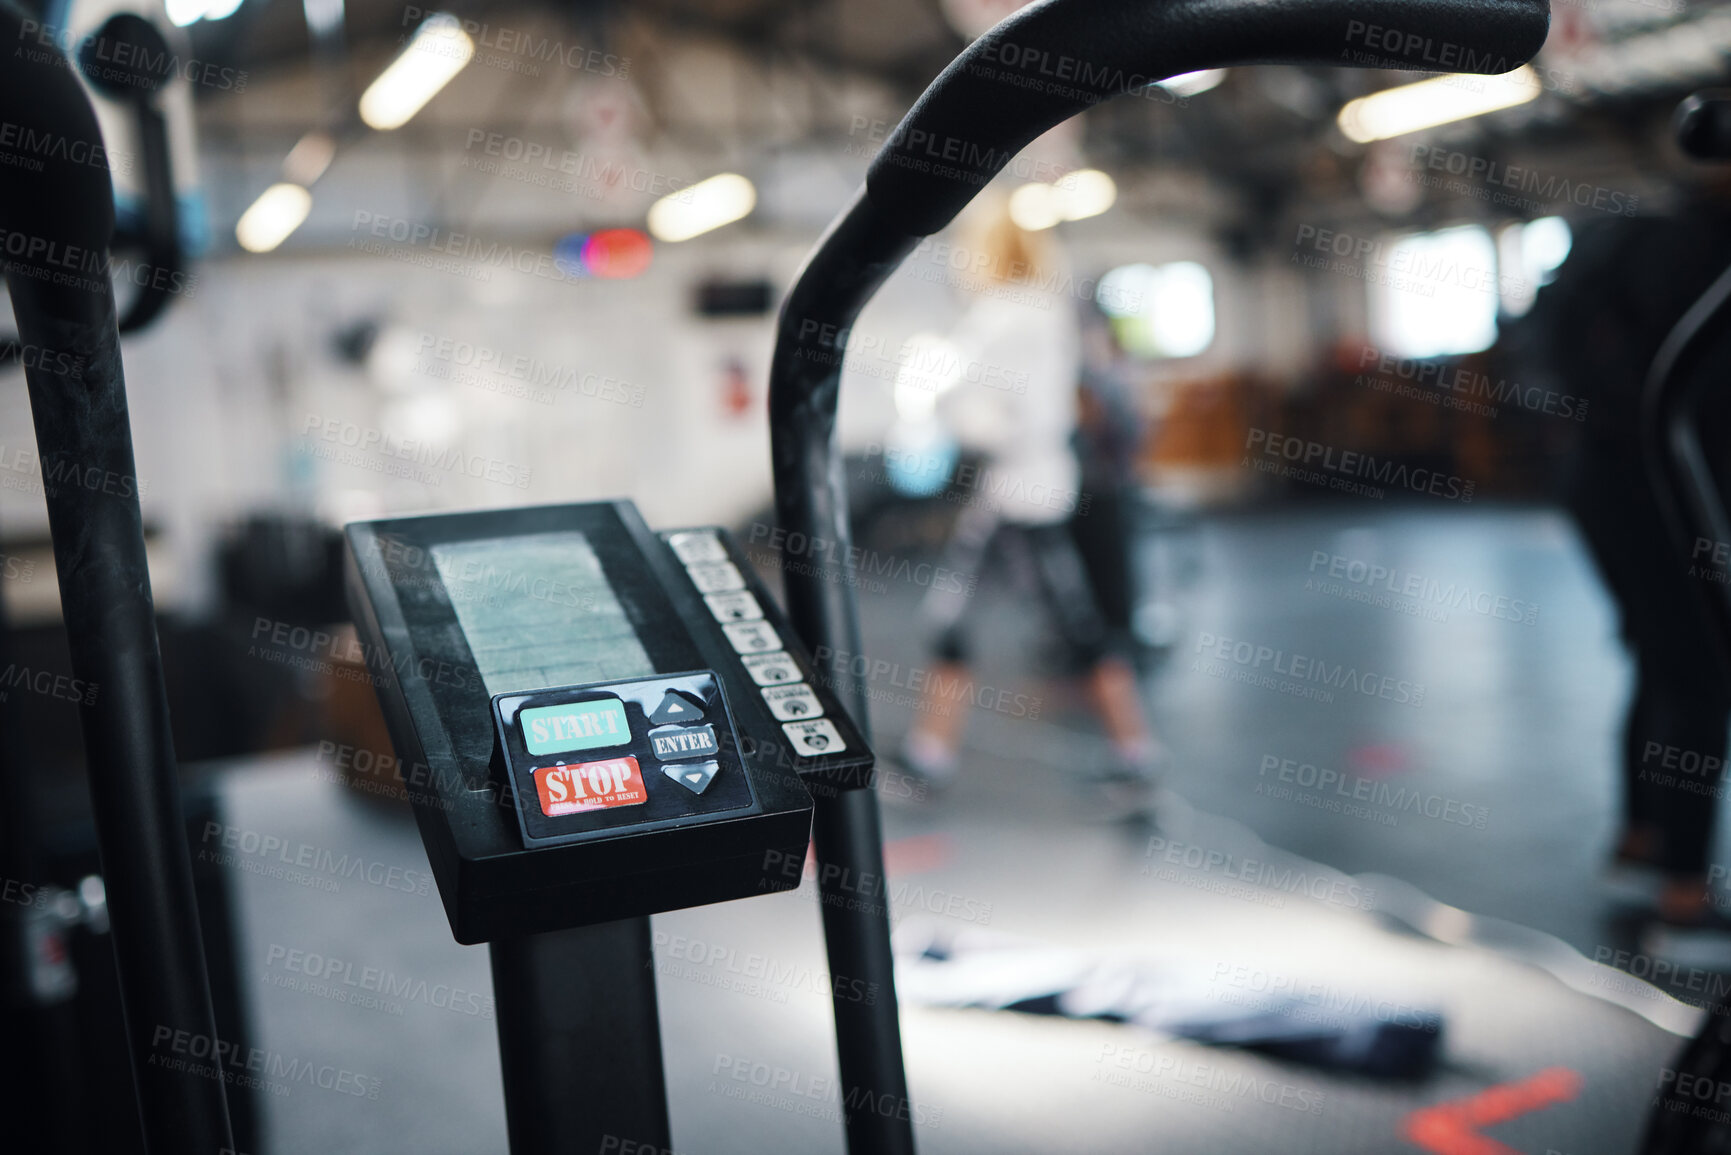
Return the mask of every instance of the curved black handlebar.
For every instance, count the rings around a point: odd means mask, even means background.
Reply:
[[[1709,161],[1731,159],[1731,88],[1698,92],[1685,99],[1677,110],[1674,125],[1679,146],[1686,154],[1695,159]]]
[[[151,595],[108,255],[114,224],[113,194],[107,167],[88,160],[105,155],[94,111],[64,56],[17,7],[0,0],[0,41],[9,45],[7,64],[0,71],[0,114],[24,139],[46,142],[35,169],[0,173],[0,260],[18,327],[75,685],[83,685],[79,710],[139,1111],[148,1151],[214,1153],[233,1147],[223,1081],[175,1064],[187,1041],[220,1054],[194,895]]]
[[[1492,74],[1513,70],[1538,52],[1549,28],[1548,0],[1037,0],[983,35],[944,70],[903,119],[869,169],[866,184],[821,240],[782,306],[771,370],[769,404],[777,517],[800,564],[784,567],[787,612],[806,645],[815,652],[860,651],[857,609],[852,593],[845,488],[833,435],[847,334],[863,306],[924,237],[944,227],[1029,141],[1058,123],[1115,95],[1145,90],[1154,81],[1207,67],[1275,62]],[[828,796],[815,790],[814,836],[831,964],[872,982],[883,995],[872,1007],[835,1000],[841,1074],[848,1101],[907,1104],[885,905],[865,902],[845,879],[883,876],[877,799],[866,789]],[[846,1118],[850,1151],[886,1155],[913,1152],[908,1114],[853,1111]],[[868,724],[863,680],[845,698],[862,730]]]
[[[1701,370],[1711,364],[1716,341],[1731,340],[1731,271],[1725,271],[1668,334],[1649,372],[1642,396],[1642,448],[1649,475],[1675,547],[1674,562],[1680,566],[1699,565],[1701,542],[1710,548],[1731,541],[1731,521],[1699,430],[1701,408],[1709,389],[1723,386],[1715,376]],[[1684,152],[1701,160],[1731,160],[1731,89],[1695,93],[1679,106],[1674,123],[1678,141]],[[1731,586],[1703,582],[1701,591],[1713,628],[1713,642],[1729,678],[1731,674]]]
[[[1041,0],[1022,9],[981,36],[951,63],[919,98],[870,166],[866,183],[870,198],[891,225],[909,234],[928,235],[943,228],[1022,147],[1058,123],[1114,96],[1146,91],[1153,83],[1191,70],[1257,63],[1292,63],[1488,74],[1504,73],[1528,61],[1544,43],[1550,21],[1547,0],[1288,0]]]
[[[8,4],[0,3],[0,35],[10,41],[17,58],[0,72],[0,108],[19,114],[21,123],[58,146],[42,149],[42,168],[27,179],[0,180],[0,223],[7,231],[0,255],[9,268],[22,263],[29,269],[47,259],[39,246],[51,242],[97,252],[105,251],[114,231],[115,218],[112,187],[106,166],[73,163],[68,157],[69,146],[57,142],[79,142],[95,150],[81,155],[105,156],[95,112],[64,57],[45,35],[30,30],[39,25]],[[24,237],[37,243],[33,253]]]
[[[870,166],[865,187],[819,243],[783,304],[771,372],[770,407],[778,509],[784,527],[828,543],[845,543],[845,528],[835,517],[839,489],[829,445],[847,329],[870,296],[923,237],[944,227],[1025,144],[1057,123],[1118,93],[1137,91],[1164,77],[1227,63],[1271,62],[1497,73],[1525,64],[1542,46],[1549,24],[1548,0],[1391,0],[1368,7],[1362,0],[1179,0],[1134,4],[1119,0],[1038,0],[985,33],[944,70],[909,111]],[[796,625],[811,623],[808,645],[846,635],[818,625],[826,604],[852,617],[848,587],[810,573],[790,577],[788,597]]]
[[[162,313],[172,299],[172,286],[178,281],[185,262],[172,164],[172,149],[167,118],[159,97],[175,75],[163,62],[175,59],[175,47],[155,23],[136,13],[123,12],[109,17],[97,31],[81,42],[76,62],[94,89],[126,105],[133,119],[144,178],[143,218],[138,233],[150,274],[119,318],[119,331],[124,334],[144,328]]]

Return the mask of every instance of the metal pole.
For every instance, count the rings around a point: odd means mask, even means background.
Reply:
[[[183,824],[165,688],[154,620],[112,291],[102,272],[99,292],[48,287],[28,277],[10,277],[13,308],[26,352],[26,371],[73,675],[71,692],[78,695],[91,794],[119,969],[122,997],[147,1149],[165,1155],[212,1155],[233,1148],[222,1076],[231,1057],[217,1036]]]
[[[668,1151],[671,1144],[648,917],[489,943],[511,1155],[587,1155],[610,1150]]]
[[[771,379],[770,414],[778,522],[791,535],[832,545],[784,571],[789,618],[807,648],[860,653],[857,610],[846,570],[851,535],[839,454],[834,453],[835,414],[846,331],[863,305],[919,240],[886,230],[863,195],[826,237],[783,306]],[[819,782],[810,784],[814,802],[813,834],[829,968],[834,976],[860,980],[877,996],[871,1002],[843,996],[859,984],[836,982],[833,1003],[848,1149],[856,1155],[911,1155],[915,1147],[899,1026],[878,801],[872,789],[838,790]],[[865,687],[860,683],[847,695],[849,712],[862,731],[867,730]]]
[[[73,676],[68,692],[77,696],[128,1037],[146,1148],[157,1155],[217,1155],[233,1146],[222,1077],[237,1059],[217,1036],[185,836],[149,579],[107,251],[113,228],[113,193],[106,168],[70,159],[105,155],[93,110],[62,54],[27,28],[20,10],[0,2],[0,38],[12,43],[12,57],[0,72],[0,115],[58,148],[34,170],[0,176],[0,260],[10,292],[32,411]]]

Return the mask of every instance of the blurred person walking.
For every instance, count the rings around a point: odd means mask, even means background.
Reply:
[[[964,242],[983,278],[950,340],[968,363],[1015,369],[1009,388],[966,387],[949,390],[939,401],[939,412],[961,445],[984,458],[975,486],[956,521],[943,564],[954,572],[979,575],[1005,567],[1032,582],[1061,640],[1068,671],[1079,676],[1112,744],[1109,762],[1097,775],[1113,803],[1143,810],[1151,799],[1163,753],[1143,710],[1138,683],[1123,648],[1123,633],[1112,629],[1071,530],[1071,518],[1089,513],[1076,446],[1081,349],[1078,320],[1072,303],[1049,290],[1061,281],[1061,256],[1050,233],[1025,231],[1013,221],[1002,199],[981,203]],[[921,604],[921,623],[931,632],[936,667],[901,755],[906,769],[937,787],[949,784],[957,772],[965,712],[958,707],[970,684],[968,621],[973,589],[933,588]]]
[[[1621,635],[1632,656],[1634,683],[1622,730],[1620,761],[1623,815],[1606,882],[1613,893],[1649,909],[1653,920],[1642,934],[1642,950],[1680,966],[1731,969],[1731,924],[1712,899],[1708,871],[1731,717],[1731,684],[1717,658],[1705,600],[1713,573],[1695,572],[1670,541],[1640,440],[1643,387],[1661,344],[1683,315],[1731,261],[1731,218],[1719,205],[1699,204],[1670,217],[1613,219],[1581,226],[1569,256],[1526,317],[1510,327],[1503,344],[1527,384],[1544,384],[1585,403],[1585,419],[1564,468],[1564,500],[1619,611]],[[1703,407],[1703,440],[1724,474],[1731,466],[1731,395],[1721,389]]]
[[[1135,617],[1144,592],[1132,548],[1135,522],[1142,501],[1137,460],[1148,433],[1148,424],[1136,403],[1132,368],[1107,315],[1091,301],[1082,306],[1082,361],[1078,393],[1078,424],[1074,444],[1080,467],[1080,489],[1086,497],[1068,522],[1111,638],[1112,652],[1127,658],[1135,652]]]

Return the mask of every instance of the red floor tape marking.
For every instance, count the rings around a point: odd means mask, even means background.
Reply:
[[[1478,1133],[1479,1129],[1573,1099],[1579,1091],[1582,1076],[1569,1068],[1551,1067],[1521,1081],[1493,1086],[1466,1098],[1427,1107],[1409,1114],[1403,1125],[1404,1139],[1437,1155],[1522,1155],[1515,1149]]]

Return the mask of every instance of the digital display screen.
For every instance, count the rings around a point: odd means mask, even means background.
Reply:
[[[600,562],[584,533],[568,531],[453,542],[432,546],[431,554],[489,695],[542,688],[639,677],[657,672],[608,582]]]

